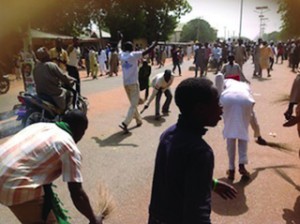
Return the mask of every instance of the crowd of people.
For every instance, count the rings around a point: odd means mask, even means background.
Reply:
[[[56,40],[56,46],[48,51],[44,46],[35,52],[37,63],[33,71],[37,94],[49,96],[62,111],[68,108],[68,95],[61,83],[68,85],[76,84],[76,91],[81,95],[80,80],[78,69],[84,57],[87,75],[95,79],[100,76],[118,74],[118,67],[121,66],[124,89],[130,104],[126,117],[119,125],[126,135],[129,131],[129,125],[134,118],[138,128],[144,124],[137,105],[145,103],[143,110],[146,110],[155,98],[155,119],[159,120],[162,114],[167,116],[173,97],[180,112],[177,122],[161,134],[155,161],[153,180],[149,210],[149,224],[175,224],[210,223],[211,203],[211,192],[214,191],[225,199],[235,199],[237,190],[229,184],[213,178],[214,160],[213,150],[203,138],[209,127],[215,127],[223,116],[224,124],[223,135],[227,142],[228,162],[227,178],[232,181],[235,177],[236,171],[235,163],[236,145],[239,153],[238,170],[244,180],[250,180],[250,172],[245,168],[248,161],[247,147],[249,139],[248,126],[252,126],[257,143],[264,145],[268,143],[262,138],[254,109],[255,102],[249,84],[243,72],[243,64],[252,57],[254,70],[253,77],[261,78],[265,69],[269,78],[274,64],[287,59],[293,72],[299,67],[300,53],[300,41],[269,43],[260,39],[256,42],[244,42],[242,39],[211,43],[197,43],[193,46],[181,47],[174,45],[167,49],[155,42],[145,49],[135,48],[131,41],[122,43],[122,34],[116,49],[107,45],[106,49],[85,48],[81,55],[77,37],[73,39],[73,43],[64,51],[60,38]],[[87,196],[82,187],[81,154],[76,144],[83,136],[88,126],[88,120],[85,114],[77,110],[71,110],[62,117],[62,122],[34,124],[25,128],[3,144],[0,153],[0,202],[9,208],[22,223],[50,223],[62,216],[55,212],[56,206],[53,202],[52,182],[61,175],[68,185],[72,201],[77,209],[93,224],[101,224],[103,217],[94,213]],[[299,74],[292,87],[290,103],[285,115],[288,121],[284,126],[291,126],[300,123],[299,95]],[[194,58],[195,77],[183,80],[176,88],[174,98],[170,89],[174,81],[176,68],[181,77],[181,64],[185,54],[188,60]],[[174,66],[157,74],[150,81],[151,69],[155,57],[159,68],[163,66],[168,55]],[[209,68],[215,69],[215,83],[205,78]],[[163,92],[166,97],[165,102],[161,108],[160,102]],[[145,97],[142,101],[139,93],[145,89]],[[296,116],[293,115],[295,103],[297,105]],[[149,85],[153,90],[149,98]],[[199,70],[201,78],[197,78]]]

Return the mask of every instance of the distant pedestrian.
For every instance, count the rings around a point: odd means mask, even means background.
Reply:
[[[284,50],[285,51],[282,41],[281,43],[280,41],[277,45],[277,49],[276,60],[276,65],[278,62],[280,56],[281,60],[281,64],[283,64],[283,60],[285,60],[284,56],[285,54]]]
[[[69,60],[67,51],[62,48],[63,43],[61,38],[57,38],[55,41],[55,47],[54,47],[49,50],[50,58],[53,62],[55,62],[65,73],[66,71],[66,65]]]
[[[235,63],[235,58],[233,55],[229,55],[231,56],[228,56],[228,63],[224,65],[221,71],[221,72],[224,76],[225,79],[234,79],[238,81],[243,81],[249,83],[250,83],[246,78],[243,73],[239,65],[240,64]]]
[[[85,49],[84,47],[83,57],[85,62],[86,74],[87,74],[86,77],[89,77],[90,73],[90,69],[89,54],[89,49],[87,46]]]
[[[91,76],[94,78],[92,79],[97,79],[98,69],[97,54],[94,47],[92,47],[89,51],[89,60]]]
[[[173,45],[172,47],[171,54],[172,57],[173,67],[172,71],[174,74],[176,67],[178,68],[179,76],[181,76],[181,66],[180,68],[181,54],[180,49],[175,46],[177,45]]]
[[[238,39],[238,45],[234,47],[235,55],[235,59],[236,63],[240,65],[241,70],[243,70],[243,66],[247,59],[247,53],[245,45],[244,47],[243,41],[242,39]]]
[[[253,77],[259,77],[260,73],[260,53],[261,41],[263,40],[259,39],[258,38],[258,42],[254,45],[253,50],[253,60],[254,66]]]
[[[74,36],[72,45],[69,45],[67,51],[69,59],[69,60],[67,63],[67,69],[69,76],[70,76],[76,79],[76,90],[78,94],[81,94],[80,82],[80,78],[78,69],[78,65],[81,57],[81,52],[79,47],[78,38],[75,37]]]
[[[100,75],[98,76],[102,76],[107,74],[108,70],[107,71],[107,66],[106,64],[108,59],[106,54],[106,50],[105,49],[101,49],[98,51],[97,60],[99,65]]]
[[[200,68],[200,77],[203,77],[205,74],[207,65],[206,62],[205,48],[201,43],[197,43],[198,47],[195,51],[194,58],[195,70],[195,77],[199,76],[198,75],[198,71]]]
[[[274,57],[271,49],[266,41],[264,41],[263,44],[260,49],[259,58],[260,69],[259,76],[262,77],[262,72],[263,70],[267,70],[268,77],[271,77],[270,70],[270,57]]]
[[[190,78],[181,82],[177,87],[175,91],[175,101],[181,113],[176,124],[167,129],[161,136],[156,156],[152,187],[151,199],[149,209],[149,219],[148,224],[188,224],[205,223],[210,224],[211,202],[211,191],[213,190],[225,199],[230,199],[235,198],[237,192],[234,188],[222,181],[213,178],[214,160],[214,155],[213,151],[203,138],[207,130],[205,127],[215,127],[221,118],[222,109],[219,105],[219,100],[217,90],[212,86],[212,82],[207,79]]]
[[[272,54],[271,54],[269,59],[270,61],[270,71],[273,71],[273,67],[275,59],[276,52],[275,49],[274,42],[271,42],[269,46],[272,52]]]
[[[146,100],[148,99],[149,91],[149,80],[151,73],[151,67],[148,63],[147,60],[143,60],[142,66],[140,67],[139,72],[139,81],[140,91],[146,90],[145,91],[145,96],[144,100]]]
[[[217,43],[215,43],[214,46],[211,51],[211,55],[213,67],[215,68],[215,74],[217,74],[219,72],[221,65],[222,49],[219,47]]]
[[[112,76],[113,76],[114,73],[117,77],[118,75],[119,59],[118,55],[115,48],[111,48],[111,54],[109,60],[109,68],[110,70],[109,75]]]

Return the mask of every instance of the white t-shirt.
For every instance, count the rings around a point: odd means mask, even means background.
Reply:
[[[69,56],[69,60],[67,64],[71,66],[77,67],[80,57],[80,49],[79,47],[75,48],[74,46],[74,49],[70,52]]]
[[[134,51],[130,52],[126,51],[127,52],[120,52],[120,54],[119,55],[122,67],[123,75],[123,79],[124,85],[138,84],[138,62],[142,57],[142,51]]]
[[[148,107],[157,94],[160,88],[163,92],[164,91],[170,87],[174,80],[174,75],[171,75],[171,77],[169,81],[167,82],[165,81],[164,76],[164,72],[163,72],[156,75],[151,82],[152,88],[153,86],[153,91],[149,99],[146,104]]]

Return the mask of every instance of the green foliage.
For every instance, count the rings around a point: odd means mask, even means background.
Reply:
[[[299,27],[300,15],[299,10],[300,12],[300,1],[298,0],[278,0],[279,5],[279,9],[278,11],[281,15],[283,23],[282,30],[282,38],[286,39],[287,38],[296,38],[300,37],[300,31]]]
[[[181,36],[181,41],[195,41],[197,40],[202,43],[207,42],[211,42],[216,40],[217,39],[217,35],[216,30],[213,29],[208,22],[204,20],[199,18],[200,19],[194,19],[190,21],[185,25],[184,24]]]
[[[24,33],[27,29],[29,23],[33,28],[48,32],[70,35],[79,35],[85,28],[89,27],[92,21],[105,30],[109,30],[112,34],[112,38],[116,40],[118,36],[117,31],[122,31],[126,39],[131,40],[134,38],[146,38],[149,42],[157,39],[159,33],[162,39],[166,39],[172,33],[175,28],[179,18],[190,11],[191,7],[186,0],[92,0],[28,0],[24,1],[16,0],[7,1],[2,0],[0,11],[2,20],[0,22],[0,39],[4,32],[9,33],[14,28],[20,29]]]
[[[124,35],[124,39],[131,40],[135,38],[145,38],[150,42],[158,38],[158,34],[160,35],[160,39],[166,39],[172,33],[176,26],[178,18],[191,11],[191,7],[186,0],[125,0],[102,0],[101,8],[107,12],[107,15],[103,19],[105,26],[109,28],[111,34],[113,39],[117,40],[117,31],[120,30]]]
[[[280,38],[281,33],[277,31],[274,31],[274,32],[266,34],[265,33],[262,39],[267,41],[271,41],[273,40],[275,42],[281,39]]]

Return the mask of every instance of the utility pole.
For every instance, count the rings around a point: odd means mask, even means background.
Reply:
[[[239,35],[239,39],[241,37],[242,27],[243,12],[243,0],[241,0],[240,16],[240,20]]]
[[[269,9],[268,6],[260,6],[256,7],[256,8],[255,12],[259,13],[260,24],[259,29],[259,37],[262,38],[264,33],[266,24],[263,22],[269,19],[265,18],[264,13],[265,13],[270,10]]]

